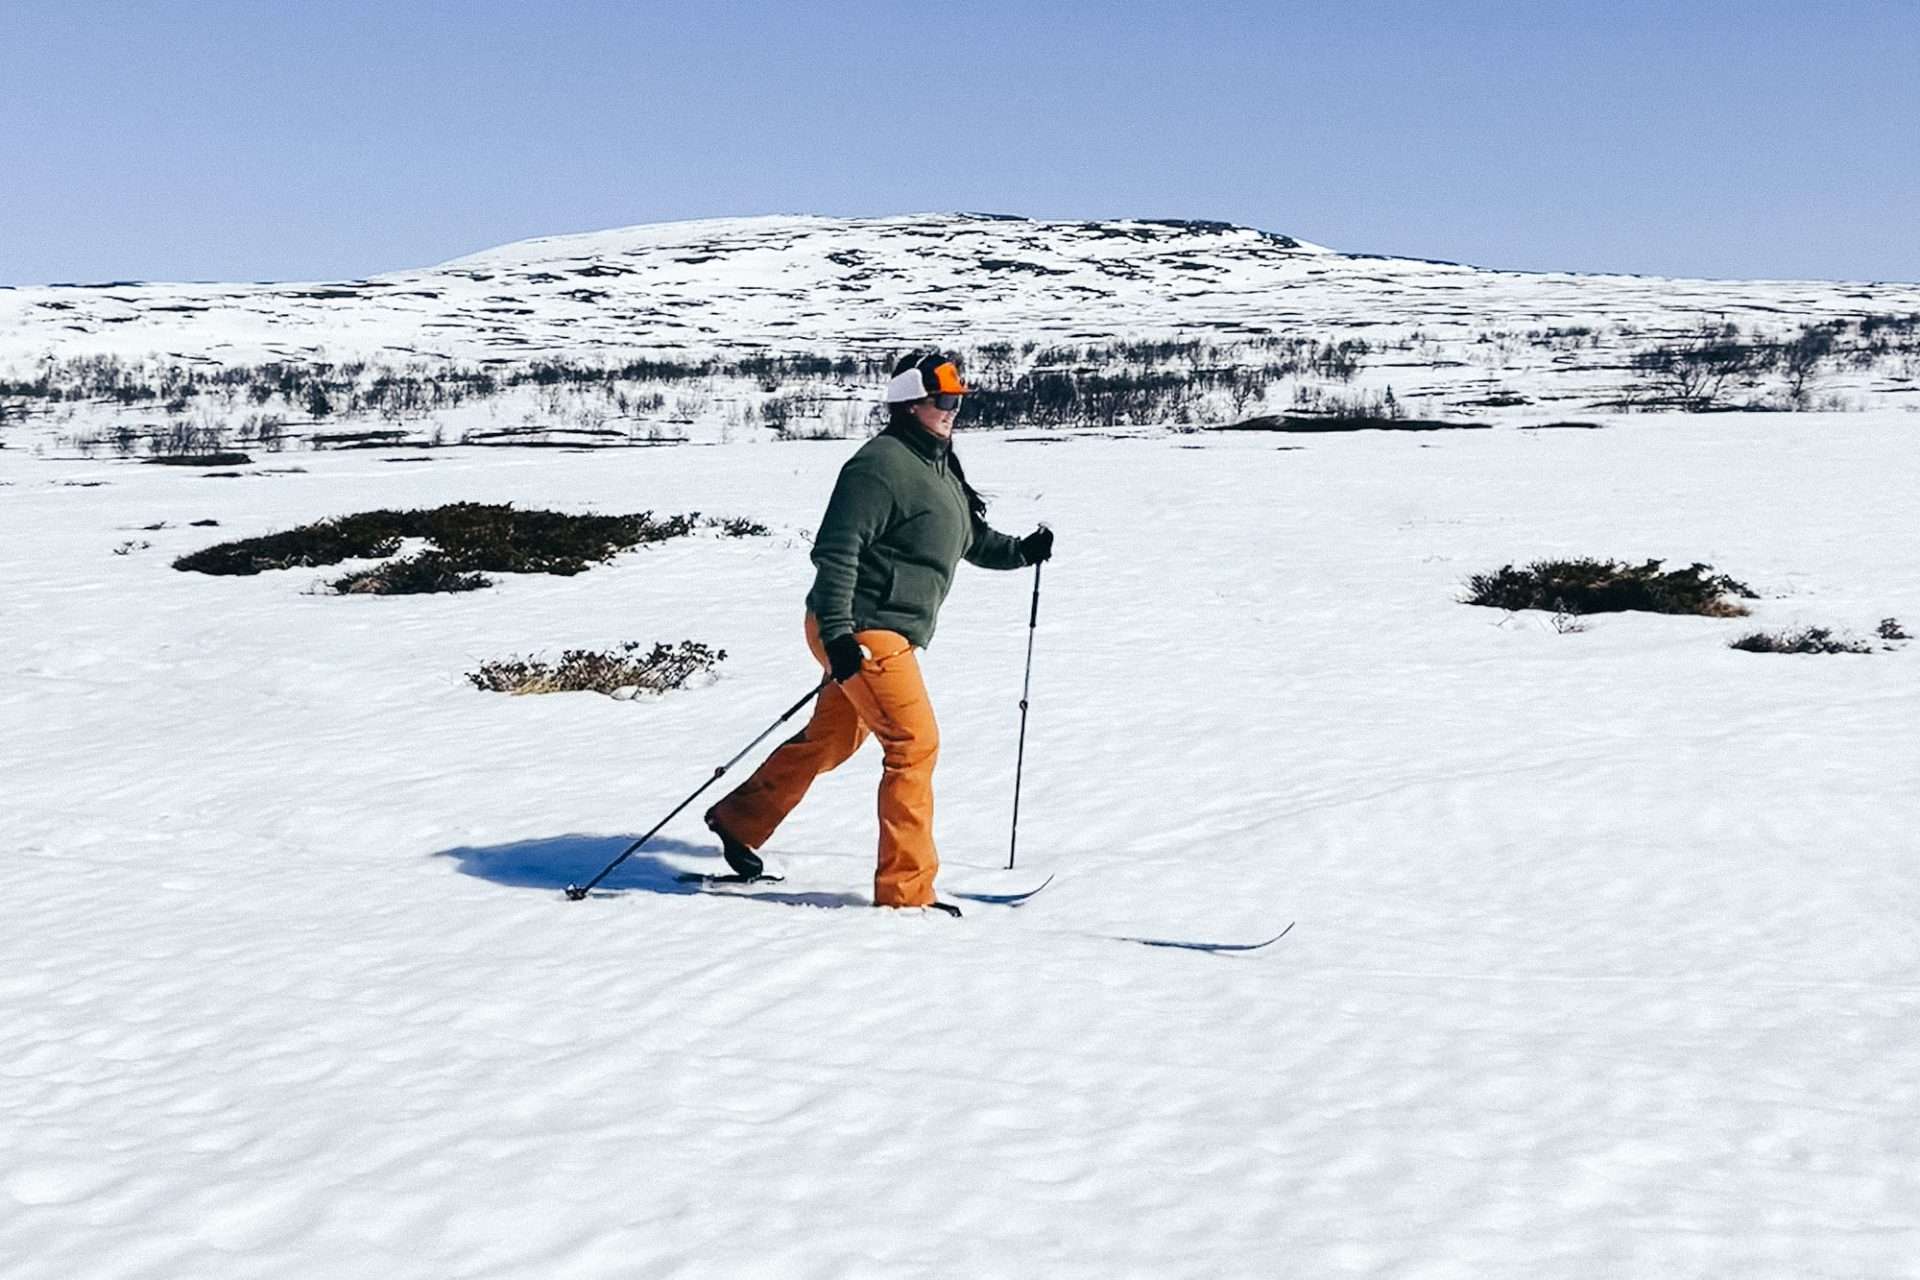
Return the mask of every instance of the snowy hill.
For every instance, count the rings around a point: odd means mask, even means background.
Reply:
[[[245,362],[324,355],[333,360],[425,355],[458,362],[568,355],[758,350],[835,352],[886,349],[938,332],[950,341],[1075,343],[1176,335],[1228,339],[1300,328],[1354,333],[1383,326],[1423,330],[1435,341],[1486,330],[1567,326],[1656,328],[1687,312],[1748,324],[1920,310],[1920,286],[1808,282],[1740,282],[1490,271],[1446,263],[1344,254],[1275,234],[1222,224],[1141,221],[1055,222],[965,214],[872,219],[773,217],[682,222],[522,241],[427,268],[353,281],[298,285],[117,284],[0,290],[0,358],[108,352]]]
[[[763,348],[840,351],[870,343],[896,345],[904,327],[939,326],[979,341],[1173,332],[1195,323],[1185,303],[1206,288],[1256,294],[1309,281],[1340,256],[1281,237],[1240,228],[1142,223],[1048,223],[959,215],[855,220],[777,217],[683,222],[519,242],[430,268],[355,281],[305,285],[150,285],[32,288],[0,292],[0,323],[8,354],[110,351],[129,356],[160,352],[248,362],[325,354],[334,359],[427,355],[465,361],[602,351],[612,354]],[[1218,319],[1226,325],[1240,308],[1226,301]]]
[[[907,344],[1093,346],[1143,339],[1184,339],[1223,346],[1302,334],[1325,340],[1362,339],[1393,356],[1403,389],[1409,380],[1448,386],[1494,374],[1517,393],[1553,395],[1562,382],[1578,388],[1651,340],[1694,332],[1706,321],[1777,336],[1824,323],[1920,313],[1920,285],[1719,281],[1491,271],[1448,263],[1345,254],[1273,233],[1215,223],[1159,221],[1063,222],[962,214],[860,219],[773,217],[681,222],[523,241],[427,268],[353,281],[293,285],[121,284],[0,289],[0,376],[24,377],[40,362],[95,355],[219,365],[318,361],[513,365],[535,360],[766,354],[885,355]],[[1860,384],[1875,397],[1913,394],[1912,368]]]

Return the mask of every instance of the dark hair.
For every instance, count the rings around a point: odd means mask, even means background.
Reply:
[[[969,482],[957,453],[948,441],[947,463],[963,489],[972,515],[977,518],[984,518],[987,508],[986,500]],[[912,412],[912,402],[889,404],[889,423],[881,434],[899,436],[907,432],[927,433]]]

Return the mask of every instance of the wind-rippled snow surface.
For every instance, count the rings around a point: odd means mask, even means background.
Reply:
[[[1906,414],[1633,419],[1602,430],[1292,438],[964,441],[1002,528],[1057,527],[1036,637],[1019,871],[1003,862],[1032,575],[962,571],[926,664],[946,743],[938,775],[945,890],[999,891],[1059,876],[1024,908],[974,906],[960,923],[869,908],[876,748],[821,783],[773,843],[791,877],[742,901],[683,893],[671,873],[718,866],[694,807],[585,903],[559,891],[596,870],[790,704],[814,677],[798,637],[810,531],[849,443],[535,455],[447,451],[408,467],[365,453],[290,455],[245,477],[1,453],[0,942],[0,1270],[12,1280],[214,1277],[1014,1276],[1911,1277],[1920,1257],[1920,905],[1914,860],[1920,653],[1791,658],[1729,651],[1739,630],[1815,622],[1866,636],[1885,615],[1920,623],[1920,458]],[[323,570],[213,579],[169,568],[187,550],[349,511],[455,501],[752,516],[776,528],[766,539],[681,538],[570,578],[512,577],[473,595],[343,599],[310,592]],[[1456,603],[1466,575],[1554,554],[1707,561],[1760,590],[1753,620],[1603,615],[1583,634]],[[483,660],[626,641],[700,639],[731,653],[711,685],[651,701],[483,695],[462,678]],[[1121,941],[1253,942],[1299,920],[1281,944],[1235,956]]]

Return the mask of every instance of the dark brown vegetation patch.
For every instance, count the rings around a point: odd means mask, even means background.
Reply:
[[[390,560],[378,566],[348,574],[331,582],[330,589],[341,594],[373,594],[390,595],[463,592],[481,590],[491,585],[491,580],[481,574],[460,571],[444,556],[434,552],[426,552],[419,555]]]
[[[193,454],[164,454],[148,458],[143,461],[151,465],[186,466],[196,467],[211,466],[233,466],[250,464],[253,460],[248,454],[237,452],[213,452]]]
[[[1874,646],[1864,641],[1836,636],[1830,628],[1814,626],[1773,632],[1752,632],[1730,641],[1729,648],[1750,652],[1793,654],[1860,654],[1874,652]]]
[[[1649,560],[1638,566],[1612,560],[1582,559],[1536,561],[1522,569],[1509,564],[1494,573],[1474,575],[1468,582],[1468,603],[1510,610],[1541,609],[1570,614],[1634,611],[1728,617],[1749,612],[1738,600],[1756,598],[1752,588],[1728,576],[1713,574],[1711,566],[1697,562],[1684,569],[1662,570],[1662,560]]]
[[[218,544],[176,559],[175,569],[219,575],[249,575],[271,570],[325,566],[351,559],[384,559],[396,555],[405,539],[423,540],[431,545],[417,555],[343,577],[330,585],[344,593],[404,594],[431,591],[470,591],[492,585],[483,574],[503,572],[573,575],[633,547],[685,535],[698,527],[715,527],[725,536],[745,537],[767,533],[766,527],[745,519],[722,520],[691,514],[657,518],[650,512],[621,515],[581,515],[515,508],[509,504],[455,503],[432,509],[371,511],[333,518],[278,533]]]
[[[657,642],[647,654],[639,654],[639,642],[627,641],[614,651],[600,652],[578,649],[564,651],[556,663],[533,657],[488,662],[466,676],[480,690],[518,694],[587,691],[626,696],[680,689],[697,676],[710,675],[727,654],[698,642],[683,641],[674,646]]]
[[[1861,654],[1898,648],[1896,643],[1912,639],[1896,618],[1881,619],[1875,633],[1883,643],[1877,646],[1867,641],[1836,634],[1830,627],[1808,626],[1771,633],[1755,631],[1741,636],[1730,643],[1729,647],[1749,652],[1793,654]]]

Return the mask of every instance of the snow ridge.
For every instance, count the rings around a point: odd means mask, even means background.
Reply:
[[[1238,340],[1294,332],[1357,335],[1388,326],[1443,342],[1468,341],[1489,330],[1570,325],[1655,329],[1706,316],[1760,328],[1920,309],[1920,286],[1818,282],[1740,282],[1495,271],[1444,262],[1347,254],[1284,235],[1222,223],[1172,220],[1050,221],[981,214],[928,214],[858,219],[780,216],[682,221],[524,240],[415,270],[327,283],[50,285],[0,292],[0,369],[87,353],[225,364],[277,360],[427,359],[505,364],[555,357],[777,352],[864,353],[916,341],[1086,343],[1155,337]]]

